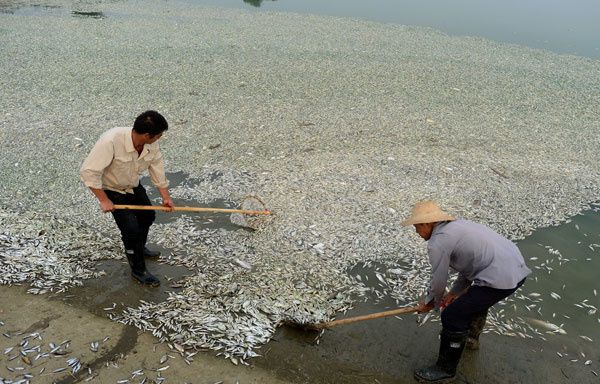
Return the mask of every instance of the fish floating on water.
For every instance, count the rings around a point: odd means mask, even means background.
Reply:
[[[547,330],[551,331],[552,333],[556,333],[566,335],[567,333],[563,328],[562,324],[559,326],[555,324],[538,319],[528,318],[526,318],[527,321],[532,324],[541,327],[545,328]]]

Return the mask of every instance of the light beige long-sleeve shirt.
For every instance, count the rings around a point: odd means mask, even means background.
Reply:
[[[146,144],[139,155],[134,147],[131,135],[132,127],[116,127],[106,132],[100,137],[83,163],[80,170],[81,179],[87,187],[98,189],[106,189],[122,193],[133,193],[133,188],[139,185],[140,175],[147,170],[151,178],[152,183],[158,188],[168,188],[168,181],[165,175],[163,158],[158,143]]]

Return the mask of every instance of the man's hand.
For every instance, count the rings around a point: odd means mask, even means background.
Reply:
[[[107,212],[111,212],[115,210],[114,205],[112,201],[108,199],[104,200],[101,200],[100,202],[100,206],[101,210],[105,213]]]
[[[460,294],[449,292],[443,296],[440,307],[444,308],[451,304],[459,295]]]
[[[417,313],[421,314],[422,313],[426,313],[430,311],[434,308],[434,304],[433,299],[432,301],[428,303],[424,303],[422,302],[418,304],[417,309]]]
[[[168,210],[169,212],[173,211],[174,206],[175,206],[170,196],[169,192],[167,188],[158,188],[158,190],[162,198],[163,203],[161,204],[165,207],[170,208],[172,208]]]
[[[98,199],[102,212],[106,213],[107,212],[111,212],[115,210],[113,202],[109,199],[104,190],[90,187],[91,188],[89,188],[96,197]]]
[[[174,207],[175,207],[174,203],[173,203],[172,199],[168,198],[169,199],[163,199],[163,201],[162,205],[171,209],[167,210],[168,212],[172,212]]]

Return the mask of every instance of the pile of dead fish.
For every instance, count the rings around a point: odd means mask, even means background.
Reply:
[[[52,216],[32,213],[17,213],[0,210],[0,284],[8,285],[17,284],[29,284],[29,293],[40,294],[51,292],[61,292],[73,286],[82,285],[83,280],[102,276],[103,272],[94,271],[94,264],[97,260],[115,255],[114,243],[86,227],[78,226]]]

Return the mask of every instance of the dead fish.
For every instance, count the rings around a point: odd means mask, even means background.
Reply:
[[[248,263],[242,260],[236,258],[234,260],[237,264],[243,268],[250,270],[252,269],[252,266]]]
[[[558,326],[552,323],[547,322],[542,320],[530,318],[526,318],[527,321],[531,323],[544,328],[550,331],[557,333],[564,334],[568,334],[562,329],[562,325]]]

